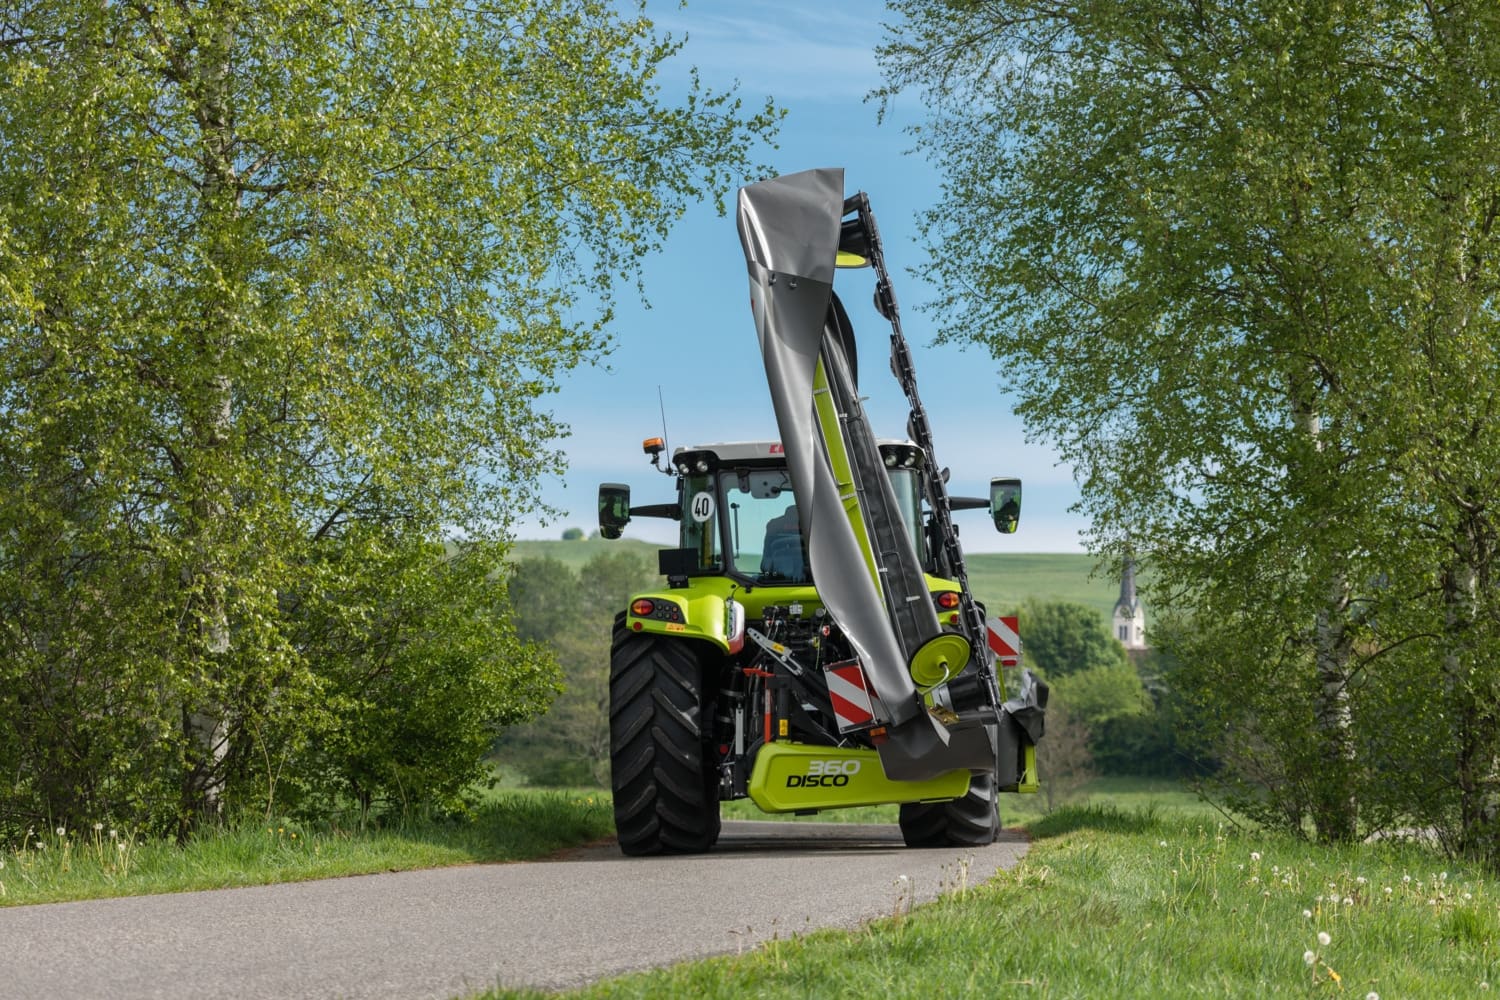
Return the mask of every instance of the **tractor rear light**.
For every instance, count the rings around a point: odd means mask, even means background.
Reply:
[[[637,620],[636,622],[632,623],[632,626],[635,631],[639,632],[643,630],[643,624]]]
[[[947,591],[935,594],[935,602],[938,607],[944,610],[953,610],[958,608],[960,604],[960,596],[957,592]]]
[[[633,600],[629,607],[629,614],[635,618],[667,623],[669,631],[682,631],[681,627],[686,623],[686,618],[680,605],[662,598],[639,597]]]

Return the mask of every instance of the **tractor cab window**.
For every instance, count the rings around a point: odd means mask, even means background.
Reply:
[[[894,492],[905,529],[912,542],[921,564],[926,567],[928,563],[923,527],[921,486],[916,469],[888,469],[888,477]]]
[[[725,528],[728,533],[727,546],[733,571],[758,583],[810,583],[805,544],[789,473],[784,469],[729,470],[720,474],[725,508]]]

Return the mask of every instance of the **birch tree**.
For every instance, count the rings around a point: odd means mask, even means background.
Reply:
[[[390,762],[422,759],[415,746],[352,767],[392,731],[452,734],[454,746],[484,745],[494,724],[535,714],[553,690],[543,659],[519,645],[488,592],[513,512],[538,506],[538,477],[560,470],[560,423],[544,400],[568,369],[607,351],[611,299],[689,201],[717,198],[752,169],[747,150],[772,132],[777,112],[691,85],[680,101],[664,100],[653,78],[679,49],[642,15],[599,0],[395,5],[254,0],[71,2],[0,2],[0,658],[0,711],[6,715],[4,816],[131,817],[184,829],[229,802],[344,783],[359,795],[421,796]],[[426,698],[426,685],[443,683],[474,698]]]
[[[1265,816],[1337,841],[1359,835],[1361,802],[1384,795],[1394,771],[1493,773],[1493,713],[1484,706],[1494,669],[1476,650],[1493,630],[1467,597],[1492,561],[1493,431],[1495,128],[1492,94],[1500,68],[1493,4],[1320,0],[1292,4],[1151,0],[1126,5],[1076,2],[896,3],[891,40],[880,53],[892,94],[917,89],[935,110],[917,138],[945,174],[944,200],[924,220],[942,293],[935,305],[945,336],[989,347],[1030,425],[1078,468],[1099,551],[1121,554],[1127,537],[1155,563],[1155,607],[1195,614],[1184,680],[1197,673],[1200,710],[1252,770],[1227,771],[1275,806]],[[1360,723],[1360,697],[1387,699],[1414,689],[1377,674],[1398,664],[1428,676],[1442,662],[1448,697],[1470,707],[1437,760],[1391,759],[1383,736]],[[1407,704],[1403,730],[1447,728],[1440,698]],[[1458,796],[1476,801],[1491,778],[1471,777]]]

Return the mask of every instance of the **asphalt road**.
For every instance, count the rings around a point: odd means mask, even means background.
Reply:
[[[0,997],[201,998],[451,998],[502,985],[556,989],[574,987],[604,976],[753,947],[763,941],[824,927],[850,927],[895,910],[899,895],[923,903],[965,878],[973,885],[1016,863],[1027,848],[1021,836],[1008,833],[987,849],[907,850],[896,827],[817,823],[726,822],[719,847],[711,855],[628,860],[613,845],[581,849],[553,861],[446,868],[260,887],[0,909]]]

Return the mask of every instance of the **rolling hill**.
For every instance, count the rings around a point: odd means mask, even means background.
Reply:
[[[1086,554],[1066,553],[1027,553],[1017,554],[981,553],[968,556],[970,580],[974,593],[993,613],[1011,612],[1028,597],[1075,602],[1096,610],[1108,621],[1119,592],[1118,580],[1094,575],[1094,557]],[[624,550],[638,552],[652,563],[657,546],[637,540],[625,539],[614,541],[593,538],[574,541],[525,540],[514,543],[511,558],[550,558],[558,560],[576,571],[597,554]]]

